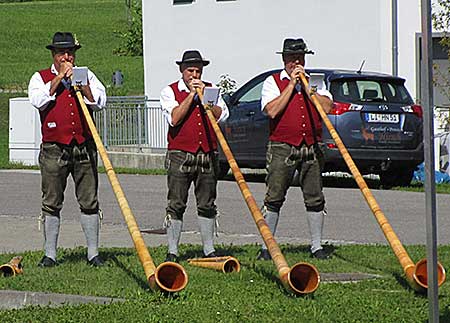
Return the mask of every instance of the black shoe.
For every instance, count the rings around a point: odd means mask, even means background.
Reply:
[[[270,260],[272,259],[270,254],[268,250],[266,249],[261,249],[261,250],[258,256],[257,255],[257,260],[263,260],[265,261]]]
[[[218,256],[214,253],[216,252],[213,252],[209,253],[209,254],[204,257],[206,258],[214,258]]]
[[[165,259],[165,262],[173,262],[177,263],[178,262],[178,258],[175,254],[169,253],[168,253]]]
[[[323,260],[330,259],[330,255],[323,249],[320,249],[312,253],[312,257],[318,259]]]
[[[90,260],[88,260],[88,264],[91,266],[96,267],[100,267],[104,266],[104,262],[100,257],[98,254],[97,256],[95,256]]]
[[[46,256],[44,256],[38,264],[39,267],[53,267],[57,265],[57,262],[51,258]]]

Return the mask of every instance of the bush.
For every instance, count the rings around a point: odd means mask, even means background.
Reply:
[[[143,43],[142,20],[142,10],[140,1],[132,0],[134,1],[127,1],[128,11],[129,15],[128,20],[128,27],[126,31],[115,31],[119,36],[122,40],[122,45],[114,50],[114,53],[120,56],[143,56]]]

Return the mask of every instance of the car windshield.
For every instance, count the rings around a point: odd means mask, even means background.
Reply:
[[[358,104],[370,102],[398,103],[405,104],[414,104],[407,90],[403,84],[389,80],[348,79],[339,79],[331,82],[330,91],[332,94],[335,101],[353,103]]]

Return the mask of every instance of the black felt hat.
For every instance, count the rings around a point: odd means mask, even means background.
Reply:
[[[284,40],[283,45],[283,49],[281,52],[277,52],[277,54],[314,54],[314,52],[313,51],[308,49],[306,44],[302,38],[296,39],[291,39],[289,38]]]
[[[45,47],[50,50],[61,49],[73,49],[77,50],[77,49],[81,48],[81,46],[71,32],[56,32],[53,37],[53,42]]]
[[[206,66],[210,63],[208,60],[204,60],[201,55],[199,51],[195,50],[188,50],[183,53],[182,60],[180,61],[176,61],[176,64],[181,65],[181,64],[190,63],[202,63],[204,67],[205,66]]]

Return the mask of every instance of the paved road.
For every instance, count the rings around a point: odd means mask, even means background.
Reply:
[[[0,252],[16,252],[24,250],[36,250],[42,247],[42,233],[38,231],[37,219],[40,207],[40,174],[36,171],[5,171],[0,171]],[[326,220],[323,238],[335,244],[358,243],[387,243],[363,197],[358,189],[325,187],[325,192],[329,214]],[[393,228],[404,244],[426,244],[425,213],[425,193],[373,190],[374,195]],[[120,181],[131,208],[141,229],[158,228],[162,225],[166,203],[166,176],[118,175]],[[261,241],[259,234],[235,181],[219,181],[217,205],[220,212],[220,235],[216,242],[227,244],[257,243]],[[101,245],[105,247],[122,246],[133,246],[130,237],[106,175],[101,174],[99,193],[102,208],[105,216],[101,233]],[[299,188],[294,187],[289,190],[287,201],[283,209],[276,238],[281,243],[308,243],[309,236],[303,204]],[[73,182],[69,180],[65,204],[62,214],[62,225],[59,245],[63,247],[72,247],[85,244],[84,238],[78,219],[79,213],[73,190]],[[437,195],[438,241],[442,244],[450,244],[450,195]],[[195,199],[192,194],[185,216],[184,232],[182,236],[182,243],[200,243],[195,213]],[[264,197],[264,184],[260,182],[253,182],[248,185],[259,205]],[[142,234],[148,246],[166,244],[165,236]]]

